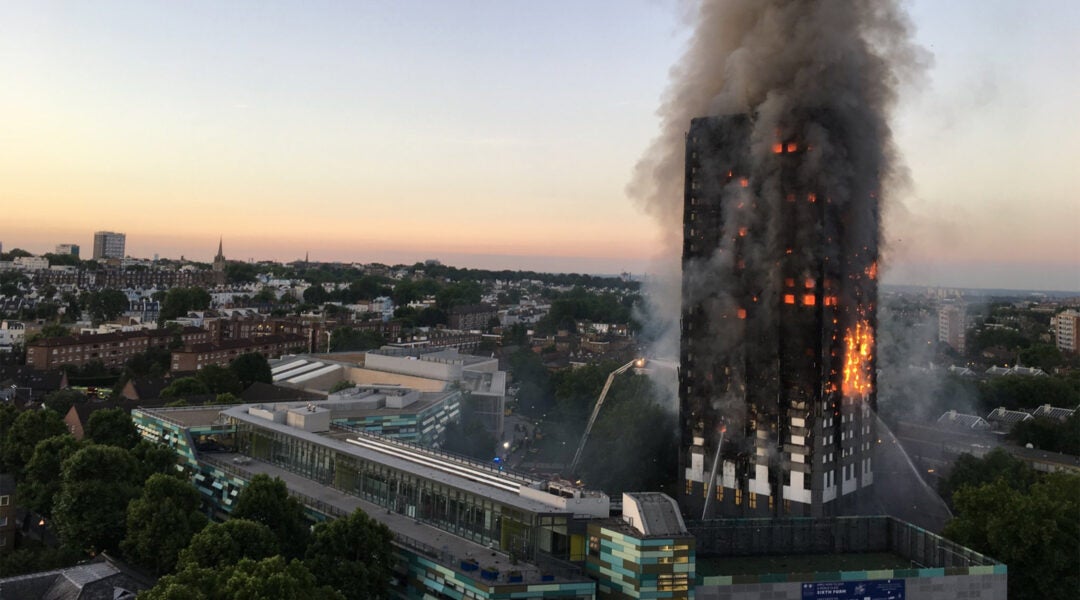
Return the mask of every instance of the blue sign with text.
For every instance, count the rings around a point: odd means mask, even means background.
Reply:
[[[905,600],[905,582],[901,579],[891,579],[887,580],[802,583],[802,600]]]

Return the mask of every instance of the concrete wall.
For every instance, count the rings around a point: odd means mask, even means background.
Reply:
[[[387,356],[368,352],[365,359],[365,367],[369,369],[448,381],[458,380],[461,376],[461,363],[455,364],[440,362],[420,360],[409,357]]]
[[[1007,600],[1007,576],[1003,574],[986,574],[982,575],[947,576],[905,578],[905,600],[954,600],[961,597],[970,600]],[[783,582],[781,583],[764,583],[721,585],[701,585],[696,588],[695,600],[758,600],[765,597],[774,600],[803,600],[802,582]]]

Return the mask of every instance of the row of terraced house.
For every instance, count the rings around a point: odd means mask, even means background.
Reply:
[[[210,330],[194,327],[185,327],[177,331],[160,329],[98,334],[87,334],[41,339],[27,343],[26,365],[39,370],[51,370],[63,365],[83,366],[93,361],[99,361],[109,368],[122,367],[128,360],[153,348],[169,349],[179,338],[180,347],[172,349],[171,370],[177,372],[196,371],[208,365],[226,366],[239,355],[251,352],[258,352],[271,358],[306,349],[308,340],[304,336],[293,334],[279,334],[263,335],[245,339],[215,340]]]

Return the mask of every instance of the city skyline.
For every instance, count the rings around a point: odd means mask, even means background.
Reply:
[[[660,229],[624,193],[634,165],[658,130],[657,107],[689,33],[678,9],[667,3],[637,2],[579,7],[487,4],[465,8],[409,3],[381,6],[95,4],[11,5],[3,8],[0,75],[18,92],[0,99],[11,124],[0,150],[0,196],[5,198],[4,248],[46,252],[63,242],[90,248],[94,230],[126,232],[129,255],[212,260],[220,235],[229,259],[298,260],[406,263],[432,258],[459,266],[601,273],[654,271],[653,259],[670,254]],[[935,3],[923,0],[909,4],[918,41],[934,58],[920,89],[906,92],[893,126],[912,182],[886,209],[883,272],[884,283],[1080,291],[1080,249],[1074,227],[1080,216],[1070,185],[1070,164],[1080,148],[1068,105],[1080,92],[1069,57],[1077,55],[1080,8],[1064,1],[1024,5],[1002,2]]]

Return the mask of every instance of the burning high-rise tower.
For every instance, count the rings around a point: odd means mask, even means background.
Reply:
[[[800,111],[781,118],[764,134],[753,116],[737,115],[693,119],[686,137],[680,399],[682,506],[689,515],[838,515],[851,510],[873,478],[871,454],[874,441],[874,346],[878,221],[876,177],[850,171],[824,169],[833,157],[844,154],[844,121],[828,111]]]
[[[629,190],[671,232],[672,254],[681,238],[681,281],[676,289],[659,278],[649,291],[657,318],[652,325],[659,355],[680,351],[680,501],[687,516],[842,514],[854,509],[874,481],[871,453],[874,444],[876,297],[882,198],[905,180],[888,122],[902,86],[919,75],[927,55],[911,43],[911,23],[898,0],[699,0],[692,4],[696,28],[661,105],[662,132],[639,162]]]

